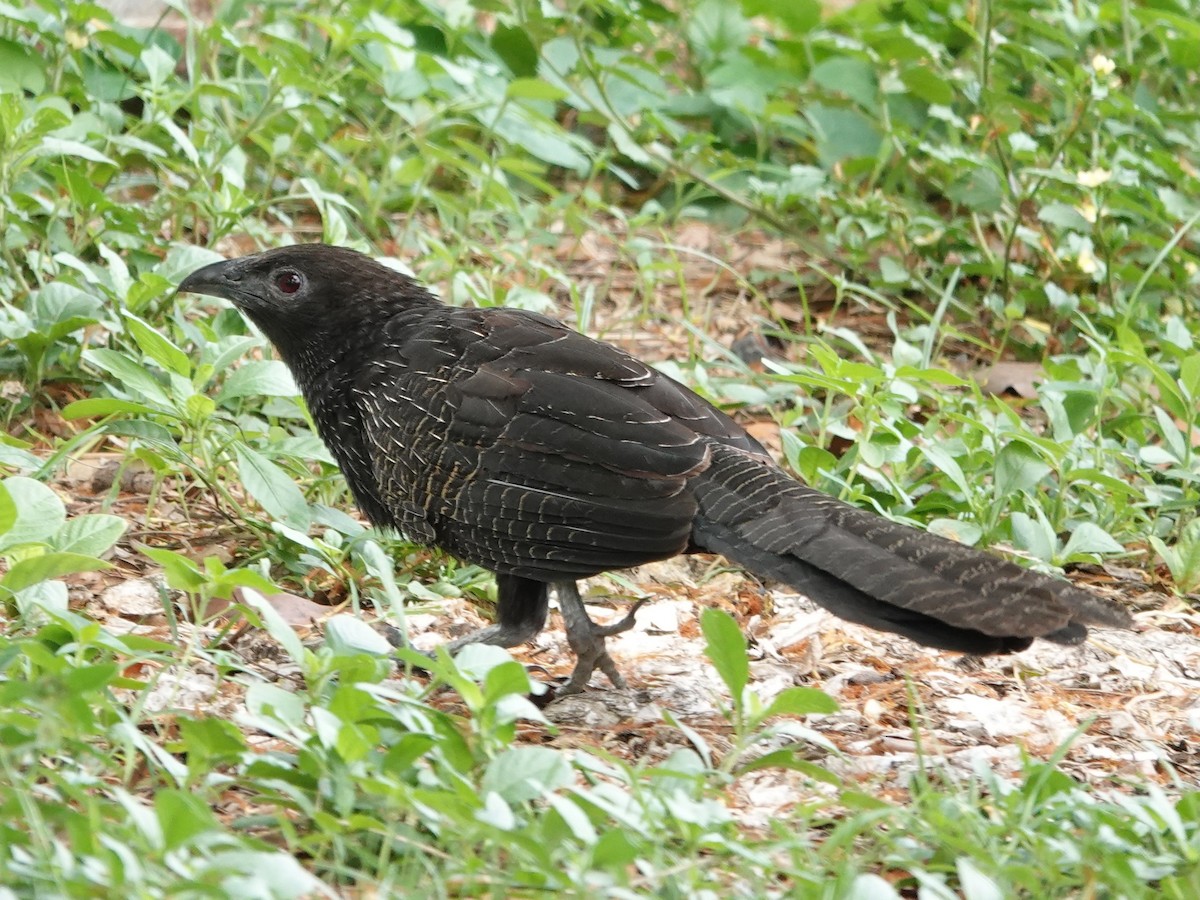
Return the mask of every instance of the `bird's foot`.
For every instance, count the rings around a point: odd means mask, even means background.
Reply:
[[[605,646],[605,638],[629,630],[634,626],[636,613],[646,600],[638,600],[623,618],[612,624],[601,626],[592,621],[586,611],[584,604],[574,583],[556,584],[556,591],[569,645],[576,655],[577,663],[568,681],[557,690],[557,695],[561,696],[581,692],[587,685],[594,671],[599,668],[616,688],[623,689],[627,686]]]

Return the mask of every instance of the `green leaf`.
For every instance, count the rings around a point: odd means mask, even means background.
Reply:
[[[84,358],[94,365],[115,376],[123,390],[131,389],[149,401],[169,407],[169,401],[163,388],[155,378],[146,371],[144,367],[122,352],[104,348],[85,350]]]
[[[491,38],[492,48],[513,74],[519,78],[531,79],[537,74],[538,64],[538,51],[530,39],[528,30],[522,27],[501,25],[496,26]]]
[[[147,415],[157,413],[156,409],[145,404],[114,398],[99,397],[101,398],[88,398],[70,403],[62,411],[62,416],[66,419],[99,418],[118,413],[129,413]]]
[[[66,520],[66,509],[56,493],[41,482],[21,476],[14,476],[4,480],[3,485],[15,511],[15,516],[7,529],[0,529],[0,551],[23,544],[33,544],[47,542],[63,525]]]
[[[1010,440],[996,456],[994,480],[997,496],[1004,497],[1016,493],[1030,491],[1051,471],[1051,467],[1025,442],[1018,440]]]
[[[564,754],[550,748],[531,746],[515,746],[501,753],[488,765],[480,786],[480,794],[494,792],[510,803],[520,803],[542,798],[574,783],[574,773]]]
[[[236,452],[240,477],[246,490],[268,514],[299,530],[306,531],[311,523],[311,514],[303,494],[293,480],[281,468],[261,454],[244,446],[237,446]]]
[[[514,660],[509,660],[493,667],[486,674],[484,681],[484,703],[489,704],[497,702],[503,697],[511,695],[527,696],[531,689],[530,679],[525,667]]]
[[[116,162],[101,152],[79,141],[69,140],[46,136],[40,142],[38,146],[34,151],[35,155],[40,157],[51,156],[60,156],[78,158],[91,162],[108,164],[115,166]]]
[[[728,689],[735,703],[740,704],[743,693],[749,679],[749,664],[746,649],[746,640],[735,620],[725,611],[707,607],[700,615],[700,625],[706,641],[705,652]]]
[[[1059,202],[1051,202],[1040,208],[1037,214],[1040,220],[1053,225],[1086,234],[1090,234],[1093,227],[1074,206]]]
[[[556,102],[567,97],[567,92],[556,86],[536,78],[519,78],[508,83],[505,92],[506,96],[511,99],[529,99]]]
[[[1006,191],[998,173],[990,167],[980,165],[972,168],[968,174],[957,179],[946,191],[948,197],[955,202],[973,211],[988,214],[998,212],[1001,208]]]
[[[834,56],[823,60],[813,67],[811,74],[813,81],[829,92],[844,95],[865,109],[872,110],[877,106],[878,86],[874,67],[865,59],[855,56]]]
[[[1014,544],[1017,548],[1028,552],[1038,559],[1049,562],[1053,559],[1057,540],[1053,529],[1038,508],[1034,507],[1037,517],[1035,518],[1023,512],[1013,512],[1009,519]]]
[[[925,65],[908,66],[900,72],[900,79],[914,96],[927,103],[948,106],[952,105],[955,95],[954,90],[949,80],[941,76]]]
[[[252,588],[246,587],[241,591],[242,604],[254,611],[261,619],[267,632],[281,645],[293,662],[302,665],[305,659],[305,652],[300,639],[296,632],[262,594]]]
[[[382,635],[357,616],[343,613],[329,618],[324,625],[324,635],[326,643],[335,653],[341,654],[364,653],[380,656],[389,656],[394,648]]]
[[[812,104],[805,109],[805,114],[816,132],[818,155],[823,168],[832,169],[838,161],[874,156],[880,151],[881,135],[873,122],[856,109],[832,107],[820,104]]]
[[[981,539],[983,534],[982,529],[978,524],[963,520],[944,517],[940,517],[929,521],[926,528],[931,533],[968,546],[976,546]]]
[[[0,481],[0,544],[2,544],[4,537],[16,524],[18,517],[18,510],[16,504],[4,483]]]
[[[23,559],[13,564],[8,571],[0,580],[0,588],[4,588],[15,593],[40,582],[79,572],[111,568],[109,564],[94,557],[75,553],[50,552]]]
[[[1194,403],[1200,398],[1200,354],[1191,354],[1180,363],[1180,375],[1179,380],[1180,386],[1187,396],[1188,400]]]
[[[224,403],[236,398],[251,396],[261,397],[274,396],[292,397],[298,395],[298,390],[292,377],[285,364],[277,360],[252,360],[233,370],[225,379],[217,398],[218,403]]]
[[[305,722],[306,712],[303,698],[297,694],[272,684],[256,682],[246,690],[245,701],[248,710],[253,716],[266,721],[262,724],[275,723],[285,726],[289,730],[307,730]],[[299,646],[298,637],[295,644]],[[276,729],[267,729],[272,732]]]
[[[0,92],[20,92],[27,91],[34,95],[39,95],[43,92],[46,82],[45,72],[46,62],[43,57],[24,44],[8,39],[0,39]]]
[[[110,549],[126,530],[127,522],[120,517],[106,514],[86,514],[69,519],[54,535],[51,544],[58,551],[98,556]]]
[[[842,782],[838,776],[826,768],[799,757],[796,749],[789,747],[767,753],[738,768],[736,773],[739,777],[754,771],[770,768],[777,768],[803,772],[816,781],[840,787]]]
[[[1177,590],[1182,594],[1193,593],[1200,585],[1200,519],[1193,519],[1185,528],[1174,546],[1169,548],[1160,538],[1152,535],[1149,540],[1168,568]]]
[[[1092,522],[1083,522],[1073,530],[1061,555],[1061,562],[1072,561],[1078,556],[1088,557],[1093,554],[1116,553],[1123,553],[1125,548],[1100,526]]]
[[[153,794],[153,802],[166,849],[190,848],[197,837],[210,832],[219,833],[222,829],[205,798],[198,794],[174,788],[160,788]]]
[[[771,702],[761,715],[763,719],[778,715],[787,715],[800,716],[812,714],[831,714],[837,712],[839,707],[836,701],[823,691],[813,688],[794,686],[781,691]]]
[[[742,15],[735,4],[724,0],[703,0],[693,10],[685,28],[687,38],[702,61],[712,63],[734,54],[746,43],[750,34],[749,24]]]
[[[163,568],[168,585],[174,589],[190,593],[196,593],[207,583],[208,579],[195,562],[173,551],[141,545],[136,546],[140,552]]]
[[[191,375],[191,361],[186,353],[143,320],[132,313],[126,312],[124,317],[127,327],[144,354],[164,369],[187,378]]]
[[[783,2],[776,0],[742,0],[742,9],[747,17],[763,16],[781,23],[794,35],[801,35],[812,31],[821,21],[823,6],[820,0],[787,0]]]
[[[994,880],[984,873],[969,856],[960,856],[956,861],[956,866],[963,897],[973,900],[1002,900],[1009,895],[1007,891],[1002,889]]]
[[[409,733],[403,735],[387,749],[382,762],[381,770],[394,776],[401,776],[412,768],[413,764],[437,744],[435,740],[431,735],[415,733]]]
[[[101,301],[94,295],[64,282],[52,282],[37,290],[30,298],[30,312],[42,337],[51,342],[60,340],[70,334],[98,321],[103,311]]]
[[[16,592],[14,600],[20,615],[27,620],[44,621],[47,614],[54,616],[65,615],[69,610],[69,592],[66,584],[56,580],[43,580]]]

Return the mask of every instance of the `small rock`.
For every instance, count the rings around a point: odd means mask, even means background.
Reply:
[[[100,595],[99,600],[104,607],[111,612],[124,617],[136,618],[161,615],[164,610],[162,597],[159,586],[155,582],[145,579],[132,579],[109,586]]]

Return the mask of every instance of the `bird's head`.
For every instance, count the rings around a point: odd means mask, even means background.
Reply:
[[[328,352],[365,330],[374,329],[403,308],[437,302],[414,280],[354,250],[315,243],[289,246],[207,265],[186,276],[178,290],[228,299],[259,327],[291,367],[302,366],[313,352]]]

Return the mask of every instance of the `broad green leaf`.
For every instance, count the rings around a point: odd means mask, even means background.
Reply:
[[[490,762],[480,785],[481,793],[493,791],[509,803],[520,803],[543,798],[574,783],[574,773],[564,754],[550,748],[531,746],[515,746],[503,752]]]
[[[971,488],[961,467],[956,459],[942,447],[936,444],[927,444],[920,447],[922,453],[934,466],[948,477],[964,496],[970,496]]]
[[[233,370],[225,379],[217,398],[218,403],[224,403],[232,399],[249,396],[254,397],[281,396],[289,397],[298,395],[298,390],[292,377],[285,364],[277,360],[252,360]]]
[[[116,166],[116,162],[101,152],[79,141],[69,140],[46,136],[41,141],[34,152],[38,156],[59,156],[79,158],[91,162],[108,164]]]
[[[70,552],[93,556],[99,556],[111,548],[126,530],[127,522],[120,517],[106,514],[86,514],[69,519],[55,534],[51,542],[55,549],[62,552]]]
[[[1002,889],[994,880],[984,873],[969,856],[961,856],[955,861],[963,897],[967,900],[1003,900],[1010,895],[1007,890]]]
[[[101,242],[97,247],[97,251],[107,264],[107,268],[113,292],[119,298],[125,299],[133,282],[124,259],[115,251]]]
[[[939,517],[928,522],[927,530],[931,533],[968,546],[976,546],[982,537],[982,528],[976,523],[958,519]]]
[[[1195,403],[1200,401],[1200,354],[1191,354],[1183,360],[1180,366],[1180,376],[1179,380],[1181,389],[1185,392],[1189,400]]]
[[[499,25],[494,29],[491,39],[492,48],[513,74],[519,79],[533,81],[538,68],[538,51],[530,39],[527,28],[513,26]]]
[[[169,408],[169,400],[161,384],[138,363],[122,352],[105,348],[97,348],[84,351],[84,359],[115,376],[121,389],[135,392],[150,401]]]
[[[976,166],[949,186],[946,192],[950,199],[975,212],[991,214],[1000,211],[1005,195],[1006,190],[999,174],[989,166]]]
[[[1001,448],[996,457],[994,478],[996,493],[1001,497],[1033,489],[1052,469],[1025,441],[1011,440]]]
[[[1051,202],[1040,208],[1037,214],[1040,220],[1059,227],[1073,230],[1081,233],[1090,234],[1093,227],[1074,206],[1059,202]]]
[[[874,66],[865,59],[857,56],[837,55],[823,60],[813,67],[811,77],[815,83],[831,92],[843,94],[865,109],[873,109],[877,106],[878,85]]]
[[[1125,548],[1106,531],[1097,524],[1090,522],[1083,522],[1074,529],[1062,552],[1061,557],[1064,562],[1072,560],[1076,555],[1085,555],[1111,553],[1123,553]]]
[[[15,593],[43,581],[79,572],[111,568],[109,564],[94,557],[75,553],[50,552],[20,560],[12,565],[9,570],[0,580],[0,588],[4,588]]]
[[[26,44],[5,38],[0,38],[0,92],[14,92],[18,97],[23,90],[39,96],[44,89],[46,82],[45,69],[47,64],[44,58]]]
[[[126,326],[144,354],[164,369],[173,372],[186,378],[191,376],[191,361],[186,353],[142,319],[130,312],[125,312]]]
[[[197,244],[181,243],[173,245],[161,263],[154,268],[154,273],[173,284],[181,280],[187,275],[207,264],[223,260],[223,256]]]
[[[749,679],[749,668],[746,639],[733,617],[724,611],[707,607],[700,615],[700,625],[706,641],[705,652],[730,692],[735,703],[740,704],[743,693]]]
[[[1036,558],[1046,562],[1052,561],[1057,543],[1056,536],[1053,529],[1045,519],[1039,508],[1035,507],[1036,518],[1022,512],[1013,512],[1010,521],[1014,545],[1019,549],[1029,552]]]
[[[216,402],[206,394],[200,393],[192,393],[187,399],[184,408],[188,423],[202,423],[208,420],[214,413],[216,409]]]
[[[818,155],[821,163],[826,169],[832,169],[835,164],[842,160],[877,156],[882,136],[872,121],[856,109],[832,107],[821,104],[813,104],[805,108],[804,113],[816,130]]]
[[[839,707],[836,701],[823,691],[813,688],[794,686],[781,691],[771,702],[762,714],[763,719],[778,715],[790,715],[799,716],[811,714],[831,714],[837,712]]]
[[[220,832],[221,826],[204,796],[192,792],[173,788],[160,788],[153,793],[153,803],[166,849],[190,848],[195,840],[204,834]]]
[[[33,479],[21,476],[14,476],[4,480],[3,485],[15,511],[15,521],[11,522],[8,528],[0,531],[0,551],[22,544],[47,542],[62,526],[66,519],[65,507],[55,492],[45,485]]]
[[[338,614],[328,619],[324,625],[324,635],[326,644],[337,654],[364,653],[381,656],[389,656],[394,648],[382,635],[357,616],[349,614]]]
[[[1185,528],[1173,547],[1166,545],[1164,541],[1153,535],[1149,537],[1149,541],[1166,564],[1177,589],[1181,593],[1192,593],[1200,586],[1200,519],[1194,519]]]
[[[67,585],[63,581],[51,580],[43,580],[16,592],[14,601],[21,616],[28,620],[44,621],[50,616],[64,615],[69,610],[69,593]]]
[[[245,703],[251,715],[257,717],[262,725],[275,724],[283,725],[287,730],[300,729],[306,730],[304,700],[300,695],[271,684],[256,682],[247,689],[245,696]],[[279,729],[268,727],[268,731],[276,731]],[[298,647],[299,641],[297,637],[296,642]]]
[[[523,697],[529,693],[531,688],[529,676],[524,666],[514,660],[510,660],[493,667],[487,673],[484,680],[484,697],[485,703],[495,702],[508,695],[519,695]]]
[[[29,310],[42,337],[51,342],[60,340],[73,332],[95,323],[103,313],[101,301],[95,295],[64,282],[52,282],[37,290],[30,298]]]
[[[239,445],[236,449],[240,477],[246,490],[262,507],[269,515],[301,530],[307,530],[311,522],[311,515],[306,501],[295,481],[273,462],[261,454],[247,447]]]
[[[749,24],[742,15],[736,4],[722,0],[703,0],[693,9],[686,26],[686,35],[700,59],[710,62],[720,60],[737,52],[746,42],[750,34]]]
[[[196,593],[209,581],[195,562],[173,551],[138,545],[140,552],[163,568],[168,585],[175,589],[190,593]]]
[[[900,79],[914,96],[927,103],[949,106],[953,103],[955,92],[949,79],[938,74],[930,66],[922,65],[905,67],[900,73]]]

